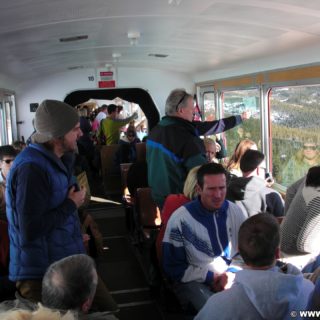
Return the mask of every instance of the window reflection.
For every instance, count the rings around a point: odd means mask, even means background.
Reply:
[[[320,99],[320,86],[300,86],[298,87],[284,87],[272,89],[270,97],[272,132],[272,152],[273,174],[277,181],[286,187],[305,175],[309,168],[312,166],[320,164],[319,153],[319,144],[320,138],[319,125],[320,111],[319,107]]]

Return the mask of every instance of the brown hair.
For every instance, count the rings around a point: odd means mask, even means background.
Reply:
[[[231,157],[227,166],[227,170],[229,171],[233,169],[240,169],[240,161],[244,153],[254,145],[256,145],[257,144],[253,141],[249,139],[243,139],[245,140],[241,140],[237,145],[232,156]]]

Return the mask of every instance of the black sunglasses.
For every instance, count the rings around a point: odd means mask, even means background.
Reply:
[[[188,94],[185,92],[184,93],[184,94],[177,104],[176,107],[176,111],[178,111],[178,108],[179,106]]]
[[[13,161],[15,160],[13,159],[6,159],[1,161],[6,162],[4,163],[9,164]]]
[[[318,148],[315,146],[303,146],[303,149],[306,150],[315,150]]]

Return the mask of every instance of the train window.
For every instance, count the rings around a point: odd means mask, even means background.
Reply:
[[[270,93],[270,100],[271,120],[272,126],[271,130],[272,136],[272,156],[273,174],[277,182],[287,187],[294,182],[304,176],[310,167],[316,165],[320,165],[319,148],[320,136],[319,125],[320,111],[319,107],[320,101],[320,86],[300,86],[298,87],[289,87],[273,88]]]
[[[5,92],[0,92],[0,145],[12,144],[14,138],[18,137],[17,136],[16,118],[15,109],[14,96],[9,93]]]
[[[204,120],[207,121],[212,121],[216,119],[216,112],[215,103],[214,92],[204,92],[203,97],[204,115]]]
[[[238,115],[245,111],[251,111],[252,117],[241,124],[232,130],[226,131],[225,135],[227,144],[226,144],[228,156],[231,156],[236,146],[240,140],[247,138],[253,140],[257,145],[260,150],[261,148],[261,141],[260,118],[260,97],[258,89],[251,89],[247,90],[227,91],[223,93],[223,117],[226,117],[234,115]]]

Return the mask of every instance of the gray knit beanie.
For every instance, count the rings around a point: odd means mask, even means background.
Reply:
[[[67,104],[63,102],[55,100],[44,100],[37,109],[35,116],[34,125],[36,132],[32,136],[32,141],[36,143],[44,143],[56,138],[64,136],[68,132],[75,127],[75,126],[79,121],[79,117],[77,112],[74,108]]]

